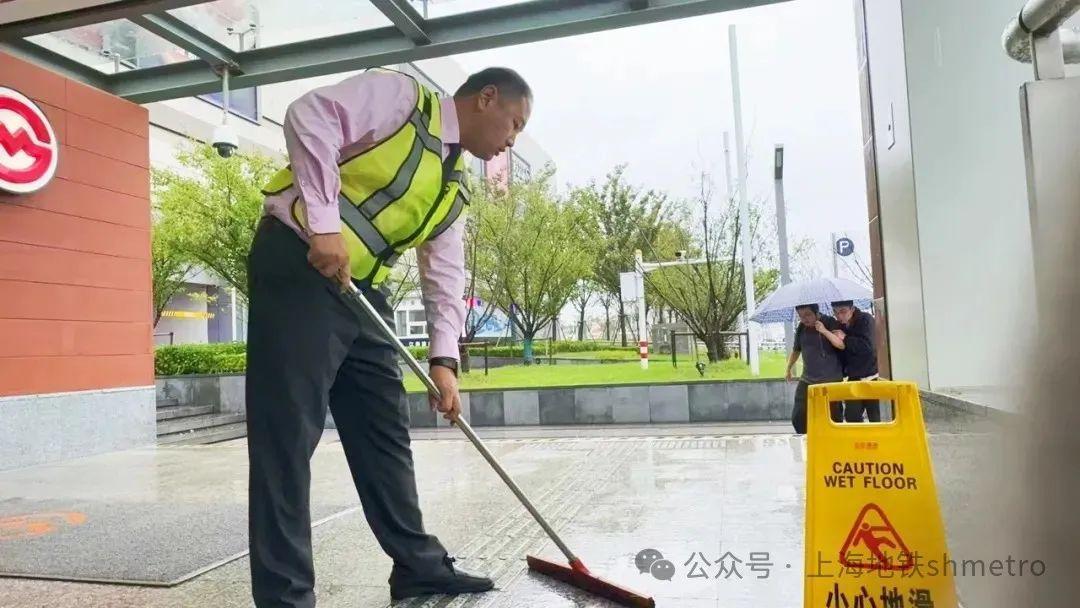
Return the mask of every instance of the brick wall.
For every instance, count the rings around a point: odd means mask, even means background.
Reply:
[[[0,52],[0,85],[14,89],[34,100],[46,113],[61,144],[57,176],[43,190],[31,195],[0,195],[0,396],[153,385],[150,254],[149,157],[148,110]]]

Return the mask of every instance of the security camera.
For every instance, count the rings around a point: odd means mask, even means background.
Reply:
[[[238,136],[229,125],[223,124],[214,129],[212,144],[220,156],[224,158],[229,158],[235,152],[238,147]]]
[[[678,250],[675,252],[675,256],[676,260],[682,260],[684,259],[686,255],[686,251],[684,250]]]

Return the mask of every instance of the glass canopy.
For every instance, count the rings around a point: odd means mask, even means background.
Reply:
[[[79,0],[82,8],[64,11],[27,0],[17,15],[8,2],[0,2],[0,50],[24,58],[140,104],[181,97],[210,95],[221,90],[220,75],[228,70],[234,90],[426,59],[771,4],[783,0],[212,0]]]
[[[121,19],[28,37],[28,41],[106,74],[111,74],[124,71],[188,61],[196,58],[187,51],[141,28],[128,20]]]
[[[227,48],[237,52],[395,26],[393,22],[372,2],[365,0],[216,0],[169,10],[168,14]],[[31,37],[27,40],[106,73],[134,69],[186,61],[197,57],[127,20],[116,20]],[[414,9],[418,17],[432,19],[527,2],[531,0],[399,0]]]
[[[170,11],[173,16],[209,35],[221,44],[238,51],[272,46],[385,27],[392,27],[392,22],[372,4],[364,0],[217,0],[204,4],[200,4]]]

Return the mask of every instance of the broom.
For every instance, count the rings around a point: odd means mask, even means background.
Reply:
[[[592,574],[583,563],[568,547],[526,496],[476,434],[464,418],[458,416],[452,422],[459,427],[566,557],[567,565],[527,555],[527,562],[530,569],[625,606],[640,608],[655,608],[655,601],[651,598],[615,584]],[[350,282],[345,291],[352,301],[356,302],[389,340],[414,372],[423,382],[432,395],[441,398],[440,391],[429,376],[361,292]]]

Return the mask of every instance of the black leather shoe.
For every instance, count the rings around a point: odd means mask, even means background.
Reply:
[[[466,593],[477,593],[492,590],[494,586],[492,579],[467,572],[454,566],[455,558],[447,556],[443,561],[445,567],[434,573],[417,574],[394,567],[389,580],[392,598],[396,600],[424,595],[441,594],[452,595]]]

